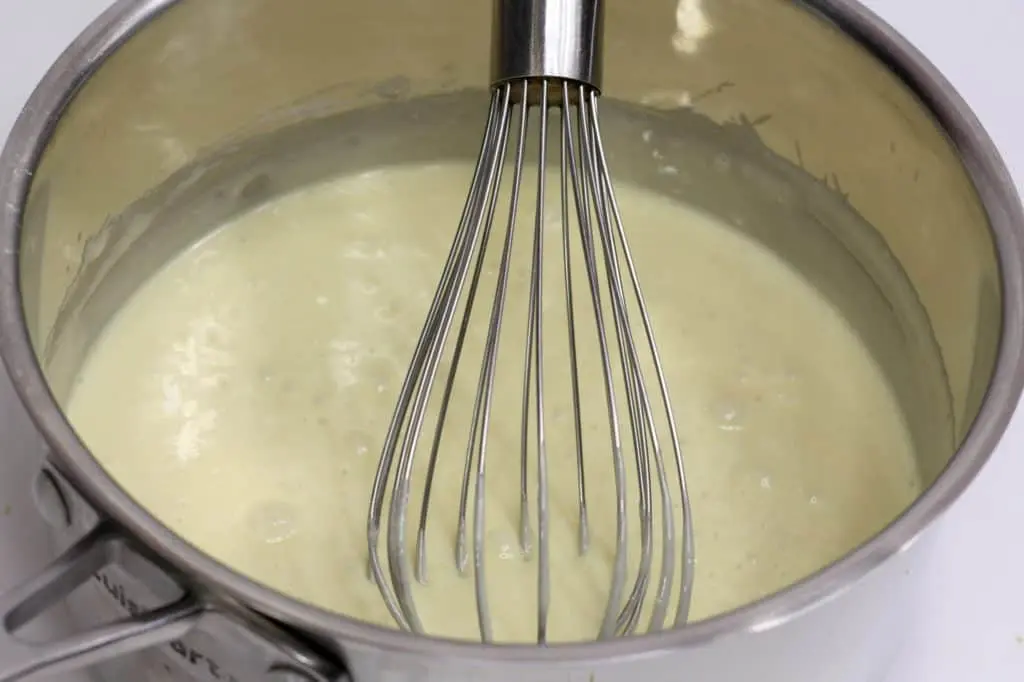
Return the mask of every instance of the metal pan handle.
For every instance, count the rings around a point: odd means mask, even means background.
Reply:
[[[198,623],[203,611],[201,604],[189,594],[174,603],[113,623],[99,626],[59,640],[42,643],[31,643],[17,635],[20,631],[87,581],[95,573],[113,562],[125,548],[124,539],[106,524],[100,524],[49,565],[38,575],[0,597],[0,637],[4,638],[4,648],[10,651],[0,665],[0,682],[19,682],[41,672],[52,673],[78,669],[182,637]]]
[[[23,682],[43,673],[50,674],[80,669],[161,645],[183,646],[187,635],[211,637],[228,645],[232,656],[247,663],[245,674],[218,673],[213,659],[205,661],[216,678],[238,681],[271,680],[278,682],[351,682],[345,666],[337,661],[337,657],[296,638],[259,614],[240,611],[200,597],[134,548],[132,541],[110,522],[101,518],[88,532],[34,578],[0,596],[0,649],[5,653],[0,661],[0,682]],[[83,630],[61,639],[40,643],[31,641],[21,633],[35,620],[70,596],[77,588],[115,568],[160,593],[150,609],[131,602],[126,618]],[[51,525],[64,526],[70,523],[69,508],[87,506],[69,483],[45,466],[36,482],[36,506]],[[189,650],[187,659],[203,658],[203,654]]]

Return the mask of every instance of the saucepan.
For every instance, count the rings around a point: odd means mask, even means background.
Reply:
[[[896,389],[913,434],[926,489],[909,509],[870,540],[803,581],[750,605],[676,630],[620,640],[546,647],[493,646],[420,637],[359,622],[289,598],[223,566],[173,533],[113,481],[75,434],[62,409],[85,349],[131,289],[204,230],[248,207],[320,177],[388,157],[472,154],[484,121],[490,4],[474,0],[118,0],[65,51],[26,104],[0,157],[0,355],[40,437],[36,504],[53,531],[55,562],[0,600],[0,632],[19,654],[0,664],[0,681],[86,666],[111,680],[518,680],[839,682],[878,679],[914,611],[916,574],[936,521],[972,481],[1002,436],[1024,384],[1024,216],[1007,171],[975,117],[937,70],[881,20],[852,0],[606,0],[605,98],[624,113],[608,144],[615,170],[666,193],[684,191],[711,211],[746,213],[736,224],[785,226],[755,235],[816,279],[860,330]],[[644,129],[686,142],[664,150],[691,172],[672,176],[649,171],[650,154],[633,152]],[[73,616],[74,634],[41,644],[23,629],[45,610],[67,607]],[[358,125],[393,125],[403,144],[360,144]]]

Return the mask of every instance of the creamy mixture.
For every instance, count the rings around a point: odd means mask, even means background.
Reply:
[[[471,172],[465,165],[431,165],[380,170],[302,190],[242,216],[171,262],[138,292],[100,338],[78,380],[69,410],[74,425],[111,474],[140,502],[182,536],[232,567],[297,598],[380,624],[392,622],[367,572],[366,516],[372,477],[397,393],[460,213]],[[877,531],[911,502],[919,487],[908,434],[888,386],[854,333],[835,310],[782,261],[711,217],[621,182],[618,195],[673,393],[693,502],[697,563],[692,618],[708,617],[765,595],[816,571]],[[577,303],[591,547],[586,557],[576,556],[576,479],[558,205],[549,200],[544,298],[545,379],[553,577],[550,634],[552,640],[592,639],[603,612],[614,550],[614,482],[592,315],[586,315],[586,286],[577,275]],[[519,443],[531,219],[519,230],[501,349],[487,471],[486,575],[496,638],[529,641],[535,637],[537,561],[518,549]],[[472,575],[460,576],[453,562],[453,542],[468,423],[495,266],[491,259],[467,348],[435,484],[428,541],[430,581],[414,588],[420,617],[434,634],[478,637]],[[408,536],[411,556],[431,430],[429,421],[414,473]],[[630,550],[640,543],[633,518]],[[630,487],[629,510],[635,515],[636,491]]]

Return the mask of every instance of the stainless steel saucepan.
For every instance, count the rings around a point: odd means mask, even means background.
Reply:
[[[1004,431],[1024,384],[1024,217],[1006,170],[976,119],[940,74],[884,23],[851,0],[608,0],[605,68],[608,151],[616,175],[705,207],[789,259],[833,301],[856,327],[894,385],[916,443],[926,490],[909,510],[871,540],[806,580],[756,603],[677,631],[615,641],[550,647],[488,646],[424,638],[363,624],[291,599],[224,567],[168,530],[113,481],[76,436],[62,409],[89,344],[134,287],[175,253],[218,224],[253,205],[326,176],[386,162],[472,156],[485,121],[490,6],[475,0],[118,0],[67,49],[26,104],[0,160],[0,353],[43,444],[35,499],[52,529],[58,558],[26,586],[0,597],[0,635],[17,643],[19,658],[0,663],[0,681],[87,665],[115,680],[524,681],[862,682],[879,678],[911,614],[926,531],[972,481]],[[78,635],[44,644],[26,642],[20,630],[38,614],[66,603],[75,615]],[[97,614],[117,622],[92,626]],[[366,578],[339,573],[339,582]]]

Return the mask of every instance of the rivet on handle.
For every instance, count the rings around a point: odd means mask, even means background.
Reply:
[[[56,478],[52,472],[44,468],[40,470],[33,485],[33,500],[38,513],[51,528],[64,529],[70,526],[72,521],[71,507]]]

